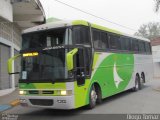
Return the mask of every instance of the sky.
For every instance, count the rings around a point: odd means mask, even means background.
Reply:
[[[134,34],[142,24],[146,24],[150,22],[160,22],[160,12],[155,14],[154,9],[155,5],[154,0],[58,0],[60,1],[80,9],[89,13],[90,13],[107,20],[127,27],[127,28],[124,28],[106,21],[89,15],[76,10],[58,2],[54,0],[40,0],[43,6],[47,18],[52,17],[58,18],[64,20],[78,20],[78,19],[82,20],[86,20],[92,23],[93,23],[115,29],[128,34]],[[131,29],[126,29],[129,28]]]

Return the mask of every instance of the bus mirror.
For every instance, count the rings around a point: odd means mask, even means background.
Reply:
[[[78,51],[78,48],[76,48],[67,53],[66,59],[67,63],[67,66],[68,70],[72,70],[74,66],[73,57]]]
[[[20,72],[17,72],[13,73],[13,61],[17,59],[17,58],[21,56],[21,54],[19,54],[11,58],[7,61],[8,69],[8,74],[18,74]]]

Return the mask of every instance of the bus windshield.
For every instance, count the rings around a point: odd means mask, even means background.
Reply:
[[[20,79],[23,81],[48,81],[52,81],[60,79],[62,80],[70,78],[73,78],[73,75],[69,74],[68,75],[68,70],[66,66],[66,57],[67,51],[68,53],[70,49],[65,48],[66,45],[90,45],[89,28],[87,27],[76,26],[72,28],[71,27],[65,28],[56,28],[48,30],[38,31],[30,33],[26,33],[22,35],[23,40],[22,43],[22,49],[21,54],[36,52],[39,54],[35,56],[30,56],[22,57],[21,70],[22,70]],[[77,62],[77,64],[81,64],[79,63]]]
[[[21,66],[22,70],[21,75],[21,80],[26,81],[24,80],[35,81],[54,81],[58,79],[67,79],[68,74],[65,60],[65,49],[54,49],[50,50],[44,50],[40,52],[39,51],[37,56],[31,56],[23,57],[22,60]]]
[[[62,45],[67,45],[72,44],[71,30],[67,28],[56,28],[58,29],[54,29],[42,31],[37,32],[27,33],[22,35],[22,50],[26,49],[30,49],[35,48],[33,49],[39,48],[43,48]]]

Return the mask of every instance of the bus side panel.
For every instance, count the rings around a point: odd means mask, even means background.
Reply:
[[[92,80],[93,81],[98,81],[99,85],[100,84],[102,92],[102,96],[103,98],[116,94],[125,90],[125,89],[128,85],[130,80],[131,80],[134,68],[134,55],[132,54],[119,54],[101,53],[101,55],[99,58],[99,60],[102,62],[97,62],[96,69],[93,75]]]
[[[75,108],[79,108],[80,107],[88,104],[89,102],[89,96],[88,98],[89,94],[90,83],[91,83],[90,79],[86,79],[85,82],[85,84],[80,86],[79,87],[76,80],[74,83],[74,104]]]
[[[73,104],[75,104],[75,108],[76,108],[89,104],[89,94],[91,86],[94,82],[100,82],[96,80],[93,80],[92,78],[96,70],[97,63],[98,64],[101,62],[99,58],[101,56],[97,53],[94,54],[93,62],[92,71],[91,76],[92,74],[91,79],[86,79],[85,84],[85,85],[78,86],[77,83],[77,81],[74,82],[74,95],[75,101],[74,99],[75,103]],[[100,87],[102,88],[101,85]]]

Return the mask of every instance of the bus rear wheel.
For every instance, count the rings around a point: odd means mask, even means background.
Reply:
[[[141,89],[141,83],[139,75],[136,75],[135,82],[135,86],[133,87],[133,91],[137,91]]]
[[[142,82],[145,83],[145,74],[143,73],[141,74]]]
[[[95,107],[96,105],[97,97],[97,93],[94,85],[92,85],[89,96],[89,103],[88,108],[91,109]]]

